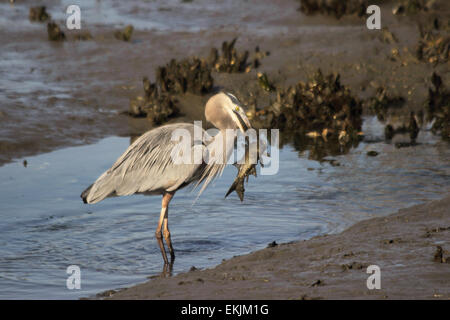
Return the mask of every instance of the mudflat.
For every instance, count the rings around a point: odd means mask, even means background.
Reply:
[[[449,87],[448,64],[442,63],[435,65],[416,60],[415,52],[420,35],[418,24],[427,25],[436,17],[443,21],[448,21],[449,11],[448,2],[439,1],[439,11],[425,12],[411,16],[393,16],[391,3],[381,6],[382,25],[395,35],[394,40],[387,40],[382,30],[367,30],[365,17],[345,16],[340,19],[320,15],[306,16],[298,11],[299,2],[291,0],[234,2],[228,6],[218,6],[207,10],[195,2],[167,7],[159,3],[133,2],[134,10],[128,2],[112,1],[100,6],[85,2],[81,4],[83,26],[81,31],[63,29],[68,40],[62,42],[48,41],[46,24],[28,21],[29,10],[33,2],[2,4],[0,8],[4,14],[0,20],[0,40],[3,44],[0,56],[4,67],[0,84],[0,165],[27,156],[51,151],[62,147],[92,143],[106,136],[138,136],[154,126],[146,119],[126,116],[130,100],[143,92],[142,79],[147,76],[152,82],[155,78],[155,69],[171,60],[195,56],[206,59],[212,47],[219,48],[223,42],[237,37],[236,49],[242,52],[247,49],[252,53],[257,46],[271,54],[260,61],[262,66],[247,73],[230,74],[213,72],[214,90],[225,90],[233,93],[242,101],[248,100],[251,92],[255,97],[258,110],[266,107],[276,97],[260,88],[257,79],[257,72],[267,73],[273,85],[286,87],[308,79],[320,68],[326,74],[332,72],[339,73],[342,83],[350,88],[355,95],[362,99],[372,96],[378,87],[386,87],[389,95],[404,97],[406,102],[403,108],[396,110],[392,121],[401,124],[408,119],[411,111],[421,111],[425,102],[433,70],[441,76],[445,87]],[[202,120],[204,104],[210,95],[176,94],[181,112],[171,122]],[[113,33],[125,23],[136,25],[130,42],[118,41]],[[66,16],[60,14],[62,9],[59,3],[48,2],[47,11],[60,26],[64,25]],[[89,32],[93,38],[86,41],[76,40],[80,32]],[[161,19],[168,25],[163,27],[153,24],[153,19]],[[183,28],[175,22],[181,19],[187,25]],[[204,17],[200,21],[192,17]]]

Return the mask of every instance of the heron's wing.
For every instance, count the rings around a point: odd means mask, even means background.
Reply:
[[[180,187],[198,179],[201,174],[201,170],[202,164],[175,164],[172,159],[171,154],[178,142],[172,140],[172,134],[176,129],[188,130],[193,138],[193,124],[171,124],[154,129],[146,133],[137,139],[112,166],[109,170],[102,174],[92,186],[87,197],[88,203],[95,203],[111,195],[130,195],[135,193],[150,192],[175,191]]]
[[[196,184],[195,187],[197,187],[201,184],[203,184],[199,192],[198,196],[202,195],[201,194],[206,188],[216,177],[221,176],[228,161],[233,152],[234,143],[234,139],[227,139],[226,135],[222,130],[216,136],[212,137],[208,136],[206,139],[210,141],[204,149],[204,159],[209,159],[201,171],[201,175]]]

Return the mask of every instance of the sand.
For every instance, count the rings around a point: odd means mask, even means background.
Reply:
[[[320,299],[450,299],[450,196],[443,199],[401,210],[388,216],[375,218],[360,222],[338,234],[318,236],[308,240],[277,245],[245,255],[234,257],[211,269],[195,270],[169,277],[164,274],[145,283],[112,294],[111,299]],[[368,290],[367,280],[371,274],[366,273],[368,265],[377,265],[380,269],[381,288]],[[442,257],[438,254],[438,245],[443,249]]]

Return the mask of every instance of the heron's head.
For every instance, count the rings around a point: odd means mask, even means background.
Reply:
[[[209,99],[206,104],[205,113],[206,120],[213,124],[217,128],[221,130],[228,129],[240,129],[244,134],[251,126],[243,108],[237,98],[233,95],[229,93],[220,92]]]

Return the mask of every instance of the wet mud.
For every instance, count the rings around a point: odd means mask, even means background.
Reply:
[[[427,299],[432,300],[449,298],[450,286],[448,269],[449,251],[443,246],[434,244],[441,243],[448,245],[450,238],[448,227],[450,223],[450,196],[445,198],[425,204],[404,209],[385,217],[371,219],[360,222],[339,234],[318,236],[304,241],[280,244],[246,255],[230,258],[214,268],[183,273],[170,278],[155,278],[146,283],[123,290],[112,295],[107,299],[293,299],[298,300],[313,299]],[[382,272],[381,288],[370,290],[366,284],[369,275],[366,271],[368,266],[376,264]],[[428,237],[422,237],[425,229],[435,230],[427,232]]]

